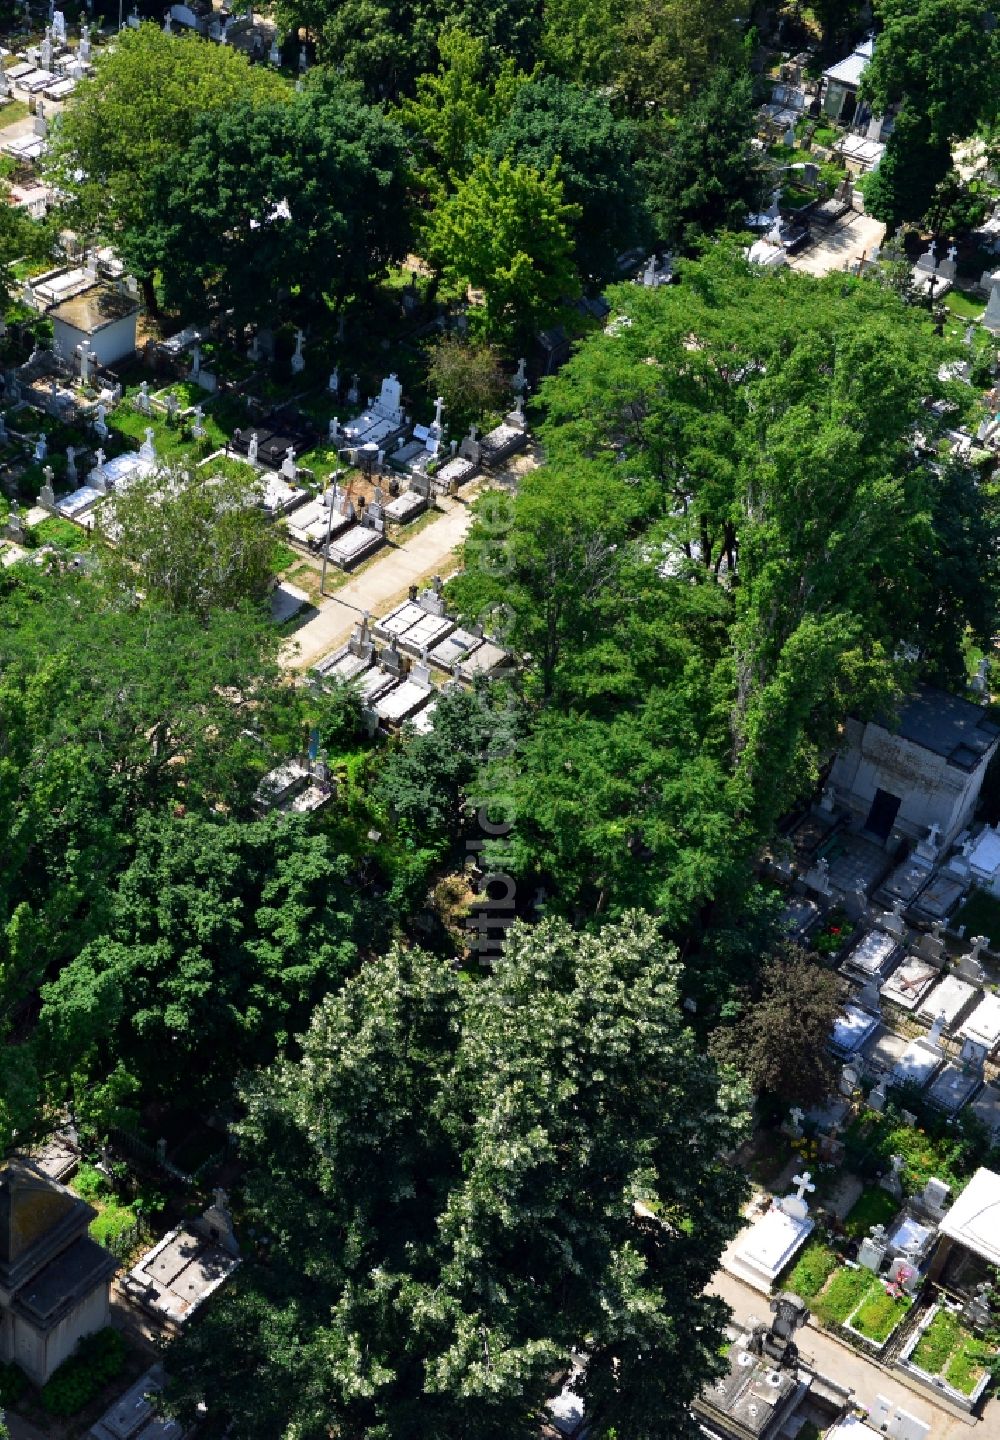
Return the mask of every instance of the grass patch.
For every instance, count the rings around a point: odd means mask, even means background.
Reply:
[[[840,133],[835,127],[822,125],[818,125],[814,130],[812,136],[813,143],[832,149],[840,138]]]
[[[971,935],[986,934],[992,949],[1000,948],[1000,901],[983,890],[973,890],[969,898],[958,912],[954,923],[956,927],[964,924],[967,928],[967,933]]]
[[[944,303],[947,308],[960,317],[970,320],[981,320],[985,310],[985,304],[981,301],[972,298],[960,291],[953,289],[946,295]]]
[[[955,1317],[944,1309],[938,1311],[931,1323],[924,1332],[913,1352],[911,1359],[915,1365],[932,1375],[940,1374],[956,1346],[962,1329]]]
[[[840,1263],[834,1251],[820,1241],[811,1240],[783,1282],[783,1288],[791,1291],[807,1301],[817,1296]]]
[[[300,560],[299,554],[288,545],[280,541],[276,541],[272,553],[271,565],[275,574],[281,576]]]
[[[0,108],[0,127],[5,128],[28,117],[30,112],[27,102],[14,99]]]
[[[70,521],[58,516],[50,516],[32,529],[33,536],[39,545],[51,545],[57,548],[79,550],[87,547],[92,543],[90,538],[81,527]]]
[[[817,1296],[812,1307],[818,1318],[827,1324],[842,1324],[856,1311],[875,1281],[871,1272],[865,1269],[854,1270],[843,1267],[833,1275],[823,1292]]]
[[[106,1177],[94,1166],[82,1163],[69,1186],[97,1210],[98,1214],[89,1227],[91,1237],[107,1248],[111,1248],[114,1242],[134,1226],[137,1218],[133,1207],[120,1201],[113,1193]]]
[[[124,1341],[118,1331],[108,1328],[84,1337],[72,1358],[61,1364],[41,1391],[42,1406],[52,1415],[63,1416],[74,1415],[99,1394],[106,1384],[120,1374],[125,1365],[126,1353]]]
[[[853,1238],[860,1239],[867,1235],[872,1227],[879,1224],[886,1225],[894,1218],[899,1209],[899,1202],[879,1186],[867,1186],[848,1215],[844,1223],[845,1231]]]
[[[881,1345],[887,1340],[913,1303],[909,1298],[895,1298],[880,1286],[871,1292],[850,1318],[851,1327],[872,1341]]]
[[[970,1395],[986,1371],[989,1363],[995,1356],[993,1349],[985,1342],[965,1334],[955,1350],[944,1374],[948,1383],[965,1395]]]

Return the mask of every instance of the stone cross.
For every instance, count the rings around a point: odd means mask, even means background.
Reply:
[[[790,1113],[790,1117],[793,1129],[797,1133],[801,1133],[801,1124],[805,1113],[801,1107],[796,1106],[791,1108]]]
[[[300,72],[305,72],[308,65],[308,59],[305,45],[300,46],[299,59],[299,68]]]
[[[101,469],[103,467],[105,459],[105,453],[103,449],[99,447],[96,452],[95,456],[97,469]]]
[[[203,407],[199,405],[194,410],[194,422],[192,428],[193,435],[198,438],[202,438],[205,434],[203,419],[204,412]]]
[[[280,65],[280,51],[276,31],[270,46],[268,57],[269,63],[276,67]]]
[[[957,260],[957,248],[954,244],[949,247],[947,254],[947,260],[953,263]]]
[[[435,416],[432,427],[440,431],[442,425],[442,417],[444,406],[444,400],[442,396],[438,396],[435,401]]]
[[[46,459],[47,455],[47,441],[43,432],[39,437],[36,443],[34,457],[36,461],[42,461]]]
[[[295,351],[291,359],[291,367],[293,372],[297,374],[301,373],[305,366],[304,358],[302,354],[305,337],[301,329],[296,330],[296,346]]]
[[[947,1018],[945,1012],[939,1012],[932,1022],[928,1038],[929,1042],[932,1046],[937,1046],[940,1042]]]
[[[515,391],[522,391],[526,384],[526,361],[523,357],[519,359],[517,371],[513,379],[513,387]]]
[[[75,482],[77,478],[77,470],[75,458],[76,452],[74,446],[68,446],[66,450],[67,464],[67,477],[71,482]]]
[[[335,365],[334,369],[330,374],[328,381],[328,389],[331,394],[336,395],[339,393],[340,382],[339,371],[339,367]]]
[[[474,424],[471,424],[468,438],[472,444],[476,442],[478,434],[478,426]]]
[[[248,458],[251,463],[256,463],[258,452],[258,437],[257,432],[253,432],[248,447]]]
[[[335,442],[339,437],[339,417],[334,416],[329,423],[328,434],[328,438],[331,442]]]
[[[229,1196],[227,1192],[221,1187],[217,1187],[213,1193],[213,1201],[216,1208],[223,1211],[227,1208]]]
[[[805,1196],[814,1192],[816,1187],[812,1182],[811,1172],[805,1171],[802,1175],[793,1177],[792,1183],[796,1188],[796,1198],[804,1204],[806,1203]]]
[[[191,373],[192,377],[196,378],[200,375],[201,363],[201,351],[199,342],[194,344],[192,351],[192,366]]]

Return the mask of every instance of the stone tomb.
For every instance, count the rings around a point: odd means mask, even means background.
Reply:
[[[757,1290],[768,1294],[775,1281],[791,1262],[814,1229],[815,1223],[809,1215],[805,1195],[814,1189],[809,1172],[794,1178],[795,1193],[774,1202],[765,1215],[754,1222],[734,1243],[727,1252],[727,1267]]]
[[[949,1062],[941,1070],[927,1090],[926,1097],[930,1104],[950,1115],[955,1114],[968,1102],[980,1087],[982,1081],[974,1074],[968,1074],[960,1067]]]
[[[110,1280],[118,1266],[114,1258],[87,1234],[96,1211],[63,1185],[49,1179],[27,1160],[10,1161],[0,1172],[0,1361],[16,1363],[38,1385],[43,1385],[62,1362],[69,1358],[80,1339],[108,1324]]]
[[[126,1391],[87,1432],[87,1440],[181,1440],[185,1430],[177,1420],[163,1417],[154,1407],[157,1398],[165,1386],[166,1376],[162,1365],[156,1364]]]
[[[985,993],[958,1031],[959,1038],[972,1040],[984,1046],[989,1055],[1000,1045],[1000,996]]]
[[[848,1004],[845,1008],[843,1014],[835,1021],[830,1041],[831,1046],[837,1054],[844,1056],[852,1055],[858,1052],[880,1024],[878,1019],[856,1005]]]
[[[846,956],[842,968],[848,974],[863,981],[876,977],[886,978],[892,971],[901,953],[901,947],[898,938],[878,929],[872,929],[865,934]]]
[[[939,971],[927,961],[911,955],[904,960],[881,987],[881,997],[910,1012],[917,1007],[934,985],[939,976]]]
[[[173,1229],[133,1267],[123,1284],[132,1297],[154,1312],[182,1326],[211,1294],[223,1284],[240,1262],[221,1245],[187,1227]]]
[[[921,1038],[908,1043],[891,1070],[891,1081],[895,1084],[909,1084],[921,1089],[927,1086],[942,1063],[943,1055],[935,1040]]]
[[[949,1033],[967,1013],[979,994],[976,988],[952,974],[948,974],[929,993],[917,1010],[917,1017],[931,1024],[939,1016],[944,1016],[944,1030]]]
[[[411,489],[402,493],[385,506],[385,516],[388,521],[398,524],[406,524],[411,522],[426,510],[429,502],[427,497]]]

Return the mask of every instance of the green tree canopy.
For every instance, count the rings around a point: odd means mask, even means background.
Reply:
[[[703,90],[684,107],[671,129],[655,124],[646,129],[641,167],[647,182],[646,200],[657,238],[670,247],[691,253],[703,237],[724,228],[736,231],[744,229],[747,215],[758,208],[760,181],[751,146],[756,124],[751,75],[745,67],[719,66]]]
[[[161,213],[155,198],[163,175],[176,174],[202,116],[249,102],[278,101],[292,93],[286,82],[267,67],[251,67],[245,55],[228,46],[206,45],[199,35],[168,35],[155,23],[122,30],[114,44],[96,54],[93,74],[84,79],[54,130],[48,169],[62,194],[71,200],[70,218],[85,234],[111,237],[130,268],[147,283],[147,299],[151,298],[151,277],[159,258]]]
[[[244,823],[228,817],[145,815],[139,819],[133,860],[115,888],[104,927],[42,992],[38,1048],[54,1071],[69,1060],[76,1066],[96,1050],[98,1074],[106,1074],[119,1062],[137,1081],[144,1100],[227,1096],[243,1068],[269,1061],[290,1029],[303,1025],[317,997],[340,981],[357,959],[359,900],[348,859],[336,854],[325,836],[310,833],[303,818],[278,815]]]
[[[188,611],[203,618],[214,610],[231,609],[263,600],[272,580],[275,541],[263,509],[263,482],[251,468],[198,469],[193,476],[176,467],[159,469],[109,498],[99,513],[99,531],[112,542],[104,557],[104,571],[110,582],[130,591],[137,588],[170,611]]]
[[[551,75],[533,79],[516,90],[509,112],[492,134],[489,151],[497,161],[505,156],[545,174],[556,161],[566,201],[580,208],[573,230],[575,253],[582,274],[597,281],[613,276],[615,257],[643,239],[643,213],[635,172],[636,130],[630,122],[616,118],[604,96]]]
[[[471,423],[479,423],[489,414],[500,410],[509,399],[511,393],[509,376],[505,375],[498,351],[488,344],[445,333],[429,347],[427,379],[432,393],[440,394],[444,400],[450,429],[455,433],[464,433]]]
[[[554,877],[555,904],[585,913],[641,903],[681,930],[707,905],[746,881],[746,857],[783,811],[813,785],[845,715],[886,708],[914,673],[902,656],[917,654],[919,671],[948,684],[961,679],[966,626],[986,643],[996,628],[998,564],[986,538],[995,521],[996,497],[961,468],[936,464],[936,418],[925,402],[945,392],[937,372],[950,351],[924,316],[878,285],[836,278],[759,274],[721,244],[698,263],[683,265],[681,284],[654,292],[633,286],[612,292],[617,314],[543,387],[545,467],[524,479],[510,508],[503,527],[483,511],[466,544],[466,573],[453,583],[454,600],[469,618],[507,605],[507,643],[525,658],[524,684],[534,714],[511,782],[516,823],[509,843],[517,875]],[[948,393],[961,406],[972,399],[956,385]]]
[[[166,300],[188,314],[203,314],[209,295],[240,322],[275,323],[281,294],[289,291],[292,308],[306,324],[328,297],[338,305],[406,255],[410,241],[402,134],[380,111],[362,102],[357,91],[334,79],[329,72],[317,72],[293,99],[261,102],[250,96],[234,106],[207,113],[199,120],[181,164],[162,169],[155,192],[159,262]]]
[[[675,962],[648,920],[634,916],[596,936],[580,936],[559,923],[514,930],[491,980],[473,985],[421,952],[397,952],[368,966],[320,1006],[303,1041],[303,1063],[283,1063],[248,1090],[240,1144],[251,1166],[245,1198],[255,1223],[269,1238],[267,1262],[250,1259],[201,1324],[172,1349],[171,1368],[189,1404],[204,1394],[218,1424],[229,1416],[250,1440],[294,1427],[303,1440],[321,1440],[332,1424],[348,1435],[526,1437],[537,1433],[539,1413],[575,1350],[585,1354],[579,1384],[594,1437],[661,1435],[664,1412],[682,1437],[687,1403],[719,1364],[716,1350],[723,1306],[703,1293],[723,1246],[738,1224],[742,1179],[718,1159],[740,1134],[741,1114],[678,1016]],[[218,1364],[239,1349],[241,1365]]]
[[[894,227],[904,220],[918,220],[925,214],[935,190],[950,169],[952,143],[972,136],[982,122],[993,122],[1000,108],[1000,34],[990,0],[880,0],[875,9],[882,28],[862,82],[862,96],[882,115],[893,105],[902,106],[882,162],[866,190],[866,204],[874,215]]]
[[[505,158],[497,164],[483,158],[432,215],[426,237],[427,257],[451,283],[465,283],[483,291],[482,324],[487,338],[509,343],[552,322],[565,304],[580,292],[573,256],[572,230],[579,217],[579,207],[566,202],[556,164],[545,174]]]

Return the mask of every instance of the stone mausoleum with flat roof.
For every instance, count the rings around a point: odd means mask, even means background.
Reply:
[[[110,1281],[118,1265],[110,1253],[88,1236],[88,1228],[97,1212],[69,1189],[49,1179],[29,1161],[16,1160],[0,1168],[0,1361],[17,1363],[38,1386],[44,1384],[59,1365],[71,1355],[80,1339],[108,1324]]]

